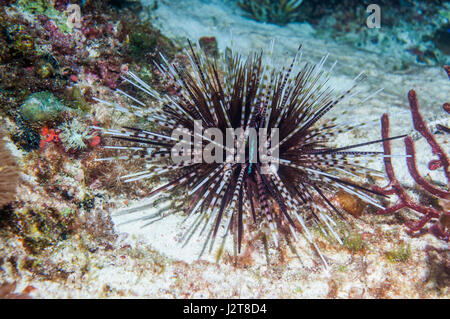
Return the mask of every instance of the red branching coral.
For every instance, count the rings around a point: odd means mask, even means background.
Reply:
[[[447,74],[450,80],[450,66],[445,65],[444,68],[447,73]]]
[[[448,211],[448,205],[441,211],[437,209],[420,204],[416,202],[409,196],[396,177],[390,157],[385,157],[384,160],[385,169],[390,182],[388,186],[384,188],[375,186],[374,189],[386,195],[390,195],[394,194],[398,196],[398,200],[394,205],[382,210],[377,211],[380,214],[387,214],[395,212],[403,208],[408,208],[413,210],[422,214],[424,216],[417,222],[410,221],[405,224],[411,233],[420,230],[432,219],[438,219],[438,221],[431,226],[430,231],[437,237],[448,242],[450,238],[450,211]],[[430,131],[419,110],[419,105],[415,90],[410,90],[408,96],[414,127],[426,140],[431,147],[433,155],[439,158],[431,161],[428,166],[433,170],[443,167],[448,185],[450,182],[450,177],[449,168],[450,164],[448,155],[443,148],[436,140],[434,136]],[[408,135],[404,140],[406,149],[408,170],[411,176],[418,185],[432,195],[447,202],[450,200],[450,192],[439,188],[425,180],[417,169],[416,160],[416,154],[413,139]],[[391,155],[391,147],[389,137],[389,118],[387,114],[383,114],[382,119],[382,136],[384,140],[383,144],[385,155]],[[449,111],[449,103],[445,103],[443,107],[445,111]],[[450,68],[446,66],[446,70],[450,77]]]
[[[432,149],[432,153],[440,159],[432,161],[434,167],[443,167],[447,181],[450,181],[449,164],[449,158],[444,150],[437,142],[434,136],[428,128],[419,111],[419,106],[416,94],[414,90],[409,90],[408,97],[413,120],[414,128],[425,138]],[[412,156],[407,162],[409,171],[416,182],[425,189],[431,193],[441,198],[449,199],[449,192],[442,191],[434,187],[423,179],[418,172],[416,168],[414,157],[415,156],[413,139],[410,136],[405,139],[407,154]]]

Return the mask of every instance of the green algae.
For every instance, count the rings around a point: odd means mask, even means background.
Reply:
[[[48,17],[53,20],[60,30],[64,33],[68,33],[72,32],[72,28],[67,23],[68,16],[63,12],[61,12],[54,8],[54,7],[49,0],[19,0],[15,3],[22,11],[30,13],[34,15],[44,15]]]
[[[405,262],[410,258],[411,254],[411,249],[409,245],[406,245],[402,243],[395,245],[394,249],[386,252],[385,255],[387,259],[390,263],[396,263]]]
[[[339,265],[338,270],[340,272],[346,272],[347,271],[347,267],[343,265]]]
[[[294,293],[301,294],[299,295],[303,294],[304,291],[303,290],[301,287],[296,287],[298,288],[294,289]]]
[[[62,112],[70,109],[67,107],[55,97],[52,93],[43,91],[42,92],[32,93],[24,102],[20,108],[20,112],[26,121],[41,123],[57,119],[60,116]]]
[[[343,240],[343,242],[344,246],[354,252],[362,251],[365,247],[365,244],[363,240],[361,235],[358,233],[353,232],[353,233],[348,234]]]

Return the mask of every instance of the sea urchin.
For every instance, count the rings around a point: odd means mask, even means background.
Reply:
[[[209,246],[210,252],[217,237],[222,239],[221,250],[229,233],[234,236],[235,251],[240,252],[245,230],[249,224],[257,228],[278,246],[279,234],[296,236],[301,232],[314,246],[326,265],[325,261],[307,228],[316,223],[342,243],[333,227],[335,217],[345,218],[344,214],[332,203],[331,196],[338,191],[344,191],[374,206],[380,207],[375,196],[385,196],[364,186],[365,177],[381,174],[360,164],[360,160],[385,156],[383,152],[353,150],[359,147],[382,142],[378,140],[338,147],[332,145],[337,135],[365,124],[351,125],[340,122],[339,118],[323,119],[325,114],[352,95],[357,83],[364,78],[363,74],[358,75],[344,92],[337,93],[327,85],[331,70],[324,70],[326,56],[317,64],[302,64],[300,47],[290,66],[279,69],[272,67],[272,61],[266,62],[262,53],[254,53],[245,58],[234,52],[219,59],[211,59],[189,43],[189,49],[184,52],[189,59],[191,70],[181,69],[161,56],[164,63],[156,65],[161,74],[175,86],[177,93],[172,95],[159,93],[131,72],[123,80],[146,93],[161,103],[161,109],[147,109],[142,101],[118,89],[132,103],[127,107],[105,101],[97,100],[157,125],[155,130],[147,130],[135,127],[123,127],[119,129],[101,129],[103,135],[122,141],[122,146],[112,145],[105,147],[120,150],[118,156],[98,160],[126,160],[142,158],[151,164],[150,168],[123,177],[126,182],[159,176],[167,178],[167,182],[151,191],[151,197],[183,190],[186,197],[184,211],[193,221],[185,235],[187,241],[196,232],[205,233],[206,237],[202,252]],[[148,216],[142,219],[161,218],[177,211],[173,209]],[[122,211],[127,214],[153,207],[151,204]],[[272,59],[273,43],[268,59]],[[351,110],[349,105],[343,112]],[[225,144],[222,135],[227,137]]]

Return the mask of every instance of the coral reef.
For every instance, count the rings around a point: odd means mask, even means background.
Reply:
[[[100,111],[90,107],[93,90],[102,90],[102,85],[116,85],[122,71],[129,64],[139,64],[141,60],[130,55],[128,38],[133,24],[142,25],[142,32],[148,32],[156,45],[147,53],[157,56],[157,49],[170,54],[176,50],[169,40],[159,47],[160,39],[165,39],[148,21],[142,22],[135,15],[138,3],[134,2],[120,8],[104,1],[70,1],[70,5],[81,5],[80,26],[68,19],[72,12],[65,12],[69,7],[69,1],[56,1],[10,1],[0,8],[0,71],[8,76],[0,77],[0,107],[10,139],[15,143],[19,161],[25,172],[25,177],[16,193],[12,193],[12,186],[18,183],[12,174],[8,181],[11,185],[1,182],[1,186],[10,187],[1,191],[1,205],[10,204],[3,207],[0,215],[0,236],[2,244],[0,248],[0,281],[4,282],[5,269],[12,269],[8,281],[20,280],[28,274],[51,280],[65,280],[79,265],[71,263],[63,264],[55,260],[55,253],[67,246],[73,247],[84,261],[86,255],[111,249],[116,237],[107,209],[115,204],[109,202],[109,188],[115,175],[107,172],[108,166],[93,165],[93,160],[97,155],[100,139],[89,126],[96,122],[92,119]],[[11,296],[15,288],[5,288],[5,296]],[[165,44],[172,46],[173,51],[165,51]],[[2,151],[1,155],[9,154],[9,150]],[[2,165],[10,163],[5,158]],[[0,175],[8,171],[3,169]]]
[[[420,173],[417,168],[416,161],[416,155],[413,138],[409,136],[405,137],[404,141],[407,155],[407,165],[409,173],[416,183],[424,190],[433,196],[438,198],[445,202],[450,201],[450,192],[447,190],[450,182],[450,175],[449,168],[450,166],[449,157],[445,149],[436,140],[434,136],[430,131],[419,110],[419,105],[415,90],[410,90],[408,96],[414,127],[426,140],[431,148],[432,153],[439,158],[428,163],[429,169],[436,170],[442,168],[447,181],[447,189],[442,189],[428,182]],[[397,203],[383,210],[378,211],[379,214],[387,214],[395,212],[403,208],[409,208],[423,215],[419,221],[410,221],[406,223],[411,233],[419,231],[431,220],[435,221],[430,231],[442,240],[449,241],[450,237],[450,212],[445,205],[441,210],[415,202],[407,193],[396,177],[390,157],[385,157],[384,162],[385,168],[390,182],[388,186],[384,188],[375,186],[374,189],[388,195],[396,194],[399,197]],[[389,138],[389,118],[387,114],[382,115],[382,137],[385,139]],[[391,151],[390,141],[386,139],[383,143],[385,154],[390,155]],[[443,109],[448,112],[448,103],[444,103]],[[446,69],[448,73],[448,67]]]
[[[54,144],[60,148],[60,152],[78,156],[81,151],[90,150],[100,144],[100,139],[94,132],[87,129],[87,125],[92,125],[93,120],[90,114],[96,112],[90,108],[94,87],[104,85],[114,88],[118,85],[121,74],[128,69],[128,65],[136,67],[141,64],[150,65],[146,70],[149,79],[153,78],[154,68],[150,62],[162,52],[171,58],[177,51],[177,47],[157,30],[148,20],[143,21],[135,15],[141,8],[139,2],[133,1],[119,3],[94,0],[86,2],[76,1],[50,1],[46,0],[34,1],[21,0],[9,2],[0,8],[0,73],[9,75],[0,77],[0,110],[10,121],[8,127],[12,140],[18,148],[27,152],[41,151],[50,144]],[[80,16],[74,16],[81,9]]]
[[[14,273],[27,273],[51,280],[57,280],[66,279],[71,273],[74,266],[73,261],[63,265],[55,260],[55,253],[67,246],[75,247],[80,255],[93,254],[100,250],[109,250],[116,239],[109,214],[103,210],[111,205],[107,200],[109,196],[102,191],[91,188],[84,176],[82,161],[66,155],[60,148],[57,143],[51,143],[37,152],[31,152],[27,154],[24,168],[29,178],[23,181],[17,192],[17,199],[10,205],[3,209],[0,220],[0,239],[3,244],[0,248],[0,278],[7,267],[12,267]],[[22,275],[16,274],[13,279],[18,280]],[[89,157],[95,154],[85,154]]]
[[[87,181],[98,186],[101,180],[110,187],[109,176],[102,170],[105,166],[97,167],[90,162],[96,155],[96,148],[101,142],[100,137],[87,127],[94,123],[98,110],[91,108],[93,92],[104,85],[114,87],[118,85],[121,73],[128,69],[128,65],[139,68],[141,64],[150,65],[140,70],[151,81],[155,70],[150,61],[159,57],[158,51],[170,57],[178,51],[177,47],[157,30],[149,20],[142,20],[137,14],[142,8],[139,1],[129,1],[125,2],[92,0],[88,1],[45,0],[35,1],[20,0],[9,1],[0,7],[0,72],[9,76],[0,77],[0,109],[6,120],[11,139],[19,149],[27,152],[25,166],[29,169],[35,165],[42,167],[42,171],[34,172],[41,184],[47,187],[52,178],[60,178],[56,166],[70,159],[87,171],[87,167],[96,168],[86,173]],[[55,161],[50,166],[44,156],[48,156]],[[81,16],[74,16],[79,11]]]
[[[9,76],[0,78],[0,93],[7,98],[7,103],[1,103],[2,109],[10,113],[19,107],[31,92],[49,91],[59,100],[70,100],[72,90],[66,87],[77,86],[82,95],[89,95],[89,88],[86,84],[100,83],[114,88],[117,84],[121,73],[130,64],[150,63],[149,58],[156,58],[160,50],[171,57],[178,49],[148,21],[141,21],[135,14],[140,8],[139,4],[124,7],[120,9],[104,1],[93,0],[85,3],[82,8],[82,14],[79,18],[80,28],[68,28],[66,23],[70,18],[64,13],[69,5],[68,1],[56,1],[41,0],[37,2],[25,1],[13,1],[7,6],[0,7],[0,71]],[[71,7],[77,3],[71,1]]]

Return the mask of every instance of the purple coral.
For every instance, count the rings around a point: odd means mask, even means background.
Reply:
[[[417,221],[410,221],[405,224],[411,233],[421,230],[431,219],[438,219],[438,221],[431,226],[430,231],[437,237],[448,242],[450,237],[450,213],[448,210],[448,205],[444,207],[442,211],[437,209],[420,204],[416,202],[408,195],[406,191],[396,178],[390,157],[384,157],[385,170],[390,181],[389,185],[384,188],[375,186],[374,190],[384,193],[386,195],[397,194],[398,200],[394,205],[382,210],[377,211],[380,214],[386,214],[395,212],[406,207],[422,214],[424,216]],[[443,147],[437,142],[434,136],[430,131],[419,110],[419,105],[415,90],[410,90],[408,96],[414,127],[426,140],[431,147],[433,155],[439,157],[429,163],[429,169],[437,169],[442,167],[448,184],[450,183],[449,164],[449,158]],[[425,180],[417,169],[416,160],[416,154],[413,140],[409,135],[404,139],[407,156],[407,164],[408,170],[411,176],[418,185],[430,194],[444,201],[450,201],[450,192],[446,190],[439,188]],[[389,137],[389,119],[387,114],[383,114],[382,119],[382,133],[384,151],[386,155],[391,155],[391,147]],[[446,112],[448,112],[449,103],[445,103],[443,107]],[[445,68],[450,79],[450,69],[447,65]]]

